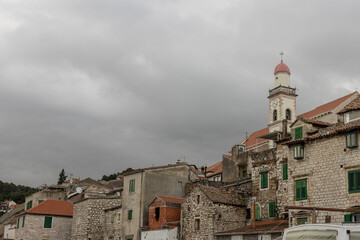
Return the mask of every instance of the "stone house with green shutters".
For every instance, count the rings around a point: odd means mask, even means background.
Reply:
[[[48,199],[61,200],[66,200],[66,193],[67,192],[63,191],[48,189],[44,189],[40,191],[32,194],[26,197],[25,200],[25,210],[28,210],[36,206],[42,202]]]
[[[289,175],[288,190],[288,203],[286,207],[289,211],[290,221],[291,225],[306,223],[327,223],[360,222],[360,160],[359,141],[360,119],[360,98],[359,96],[338,112],[338,122],[332,124],[306,119],[298,119],[291,127],[292,138],[282,144],[287,145],[289,149],[288,162],[288,171]]]
[[[34,207],[24,212],[17,215],[16,221],[15,240],[28,239],[35,239],[58,240],[66,240],[70,239],[71,229],[71,224],[73,213],[73,204],[67,201],[57,200],[48,199]]]

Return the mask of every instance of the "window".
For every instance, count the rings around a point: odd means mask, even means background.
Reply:
[[[243,177],[246,177],[247,175],[247,171],[245,170],[243,170]]]
[[[286,120],[291,120],[291,113],[290,109],[286,109]]]
[[[121,213],[119,212],[117,217],[117,221],[121,221]]]
[[[298,127],[296,128],[295,129],[295,139],[301,139],[303,134],[302,131],[302,127]]]
[[[331,223],[331,216],[330,215],[326,215],[325,218],[325,223]]]
[[[156,221],[159,221],[160,215],[160,207],[156,207],[155,210],[155,217]]]
[[[347,133],[346,136],[346,147],[349,148],[354,148],[358,147],[358,136],[357,132],[350,132],[352,133]]]
[[[275,202],[270,202],[269,205],[269,217],[275,217]]]
[[[260,173],[261,179],[261,189],[269,188],[268,187],[268,173],[262,173],[261,175]]]
[[[273,121],[277,121],[277,110],[274,110],[273,113]]]
[[[197,195],[197,204],[201,203],[200,202],[200,195]]]
[[[178,181],[177,183],[177,187],[181,189],[182,189],[183,185],[183,182],[182,181]]]
[[[296,198],[296,200],[306,200],[307,198],[307,179],[303,179],[299,180],[296,180],[295,182],[296,194],[295,192]]]
[[[349,193],[356,193],[360,192],[360,170],[355,170],[353,171],[349,171],[348,174],[348,185]]]
[[[195,219],[195,230],[200,230],[200,219]]]
[[[296,159],[300,159],[304,158],[304,148],[303,144],[298,144],[294,146],[294,158]]]
[[[283,180],[287,180],[288,178],[288,164],[284,164],[283,167]]]
[[[255,206],[255,220],[260,220],[260,207],[257,203]]]
[[[246,219],[250,219],[251,217],[251,210],[252,209],[248,208],[246,210]]]
[[[22,229],[25,225],[25,216],[24,214],[22,221]]]
[[[31,207],[32,209],[32,200],[28,202],[26,206],[26,210],[30,209]]]
[[[39,204],[45,201],[43,200],[38,200],[38,204]]]
[[[134,180],[130,180],[129,185],[129,192],[132,193],[130,192],[135,192],[135,180],[133,179]]]
[[[132,220],[132,216],[133,210],[128,210],[128,220]]]
[[[17,218],[17,229],[19,229],[20,222],[20,218],[21,217]]]
[[[348,215],[344,215],[344,221],[345,223],[349,223],[352,222],[352,218],[351,214],[346,214]]]
[[[349,112],[348,112],[344,114],[344,122],[345,124],[349,123],[350,119]]]
[[[111,223],[114,223],[115,215],[115,213],[112,213],[111,216]]]
[[[44,228],[52,228],[52,217],[45,216],[44,221]]]
[[[297,223],[297,225],[300,225],[308,223],[307,222],[307,217],[298,217],[297,219],[296,217]]]

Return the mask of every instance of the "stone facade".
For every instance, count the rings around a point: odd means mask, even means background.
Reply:
[[[246,211],[245,206],[234,205],[215,202],[208,197],[200,187],[195,187],[191,193],[186,198],[182,206],[182,220],[181,239],[186,240],[190,239],[209,240],[215,239],[214,233],[228,230],[245,225]]]
[[[66,240],[70,239],[71,231],[71,225],[72,217],[52,216],[52,224],[51,228],[44,228],[45,215],[25,214],[19,218],[20,221],[19,226],[16,230],[15,235],[15,240],[27,239],[62,240]],[[23,221],[25,219],[25,223],[23,226]]]
[[[62,200],[66,200],[66,193],[65,191],[51,190],[46,189],[41,191],[40,191],[33,194],[25,198],[25,211],[26,209],[27,211],[29,206],[34,207],[36,206],[43,201],[48,200],[46,199]]]
[[[119,206],[121,203],[121,199],[118,197],[110,197],[108,198],[88,198],[74,204],[74,210],[72,223],[71,238],[73,240],[89,240],[87,239],[96,240],[100,240],[104,239],[105,217],[104,210],[110,208]]]
[[[121,230],[121,206],[117,206],[109,209],[105,209],[102,217],[105,221],[104,226],[104,240],[115,240],[120,239],[121,235],[120,228]]]

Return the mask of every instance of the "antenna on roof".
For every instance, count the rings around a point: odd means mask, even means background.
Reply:
[[[280,54],[281,58],[281,62],[283,62],[283,58],[284,52],[281,50]]]

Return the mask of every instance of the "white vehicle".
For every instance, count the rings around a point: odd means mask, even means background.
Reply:
[[[330,240],[360,240],[360,225],[350,223],[350,224],[339,225],[331,224],[306,224],[300,225],[285,229],[284,234],[282,240],[319,240],[323,239]]]

